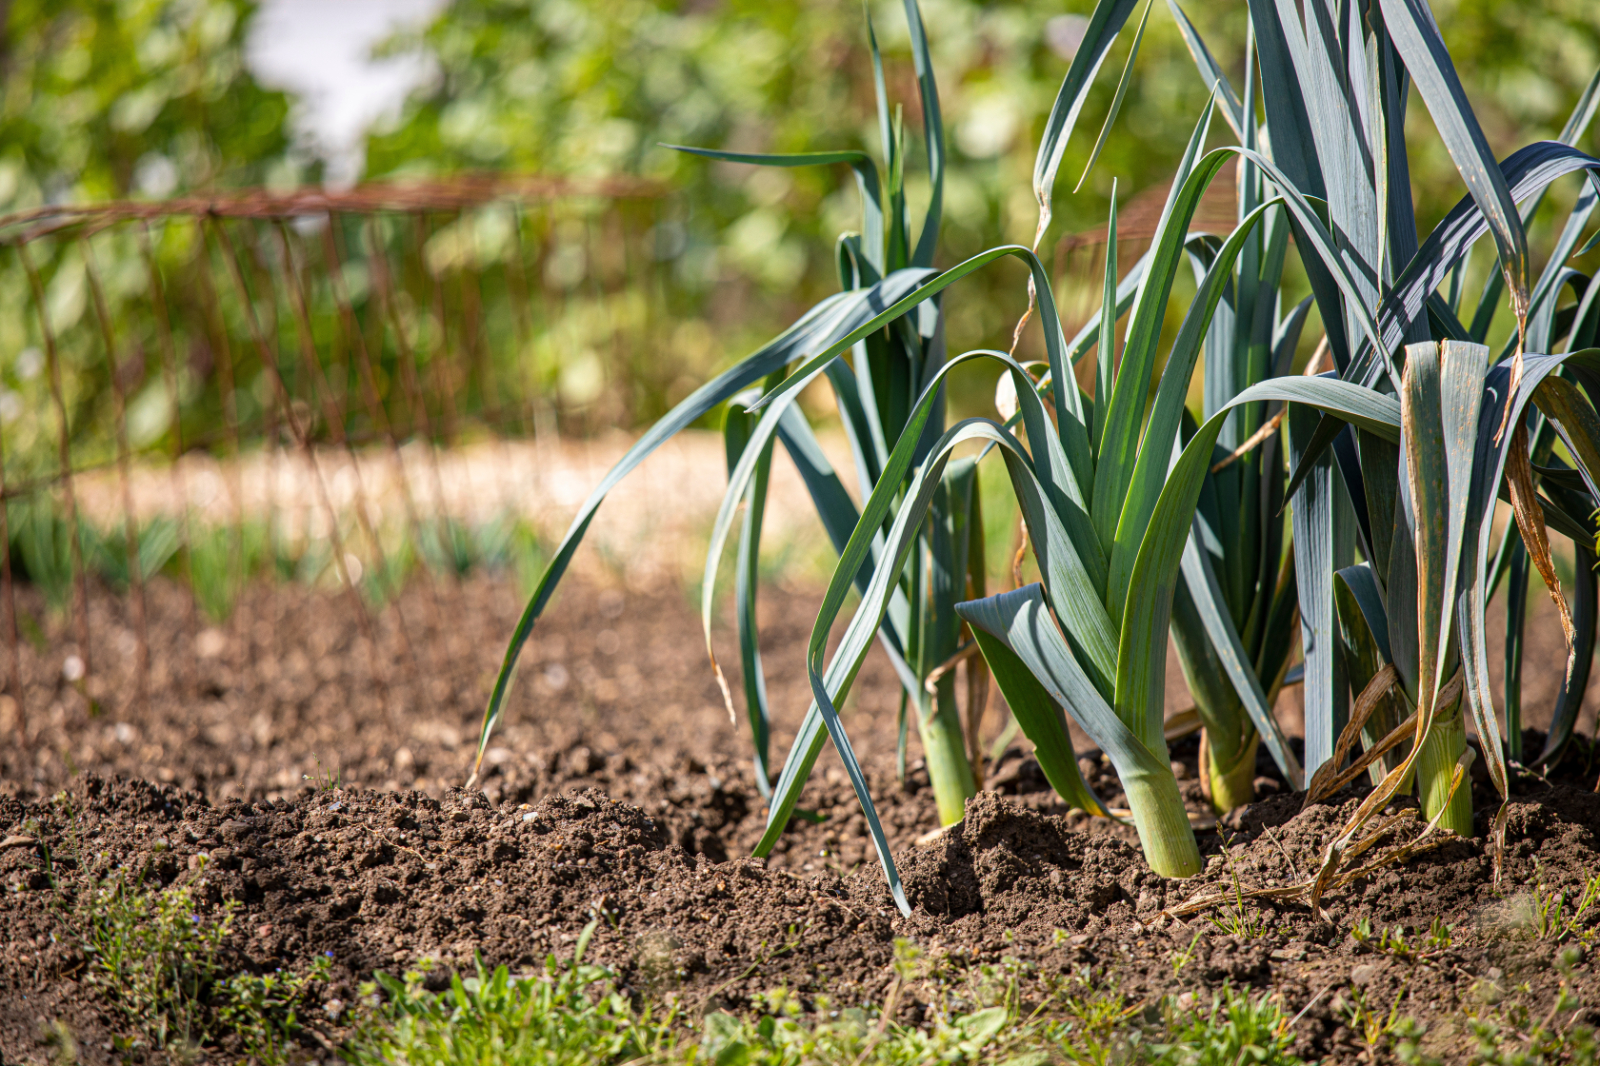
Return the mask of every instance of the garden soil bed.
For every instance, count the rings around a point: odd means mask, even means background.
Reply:
[[[1600,979],[1591,956],[1536,932],[1537,890],[1576,892],[1600,869],[1600,807],[1584,742],[1546,779],[1518,779],[1500,888],[1481,840],[1451,840],[1326,896],[1321,916],[1299,903],[1230,905],[1180,920],[1162,915],[1211,883],[1269,888],[1305,878],[1354,795],[1306,810],[1261,763],[1262,800],[1200,833],[1208,870],[1188,883],[1149,874],[1128,829],[1063,810],[1032,761],[1014,748],[995,764],[963,823],[926,841],[934,806],[914,752],[906,784],[894,780],[892,680],[880,663],[866,670],[845,722],[859,741],[914,913],[896,913],[848,785],[830,752],[801,800],[824,819],[794,822],[769,860],[745,859],[765,820],[739,729],[729,724],[707,670],[694,609],[683,593],[569,588],[534,641],[506,725],[492,745],[481,790],[463,791],[482,697],[518,603],[506,584],[485,577],[409,591],[399,608],[374,613],[370,643],[344,601],[289,588],[253,591],[228,627],[206,629],[174,586],[151,588],[148,689],[136,698],[136,643],[124,600],[95,598],[88,691],[62,680],[70,642],[43,638],[25,654],[26,701],[2,705],[8,739],[24,719],[28,743],[6,740],[0,834],[0,1062],[48,1060],[44,1040],[56,1021],[72,1030],[84,1061],[108,1061],[116,1019],[88,985],[78,905],[95,879],[118,876],[194,886],[207,916],[235,901],[226,964],[259,973],[332,955],[332,977],[316,1027],[336,1040],[374,969],[399,972],[434,959],[433,982],[475,960],[527,970],[570,954],[582,928],[599,919],[590,957],[614,967],[630,991],[676,998],[689,1011],[750,1008],[761,993],[782,986],[810,1004],[890,1003],[906,1021],[985,998],[985,985],[1025,971],[1024,995],[1038,998],[1047,981],[1110,990],[1133,1005],[1176,994],[1181,1010],[1228,982],[1280,995],[1303,1054],[1353,1062],[1368,1050],[1360,1016],[1410,1015],[1427,1025],[1427,1050],[1452,1062],[1472,1043],[1468,1017],[1600,1023]],[[779,759],[805,701],[800,661],[813,596],[779,590],[763,599]],[[1173,748],[1193,812],[1204,821],[1191,739]],[[1404,926],[1405,947],[1361,945],[1350,931],[1364,917],[1375,932]],[[1119,790],[1101,759],[1081,763],[1113,806]],[[1529,679],[1549,677],[1553,648],[1536,648]],[[1481,829],[1494,797],[1475,781]],[[1564,984],[1580,1005],[1554,1012]],[[415,663],[406,667],[401,620]]]

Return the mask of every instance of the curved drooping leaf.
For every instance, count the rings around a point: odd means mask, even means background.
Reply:
[[[1039,766],[1057,793],[1072,806],[1103,817],[1108,812],[1081,775],[1063,712],[1070,691],[1087,701],[1102,700],[1071,656],[1071,652],[1051,625],[1048,633],[1039,633],[1041,614],[1035,611],[1029,621],[1017,626],[1019,610],[1013,603],[1021,594],[1038,593],[1038,585],[956,605],[956,612],[969,626],[1019,726],[1033,744]],[[1066,685],[1048,686],[1040,681],[1040,676],[1066,678]],[[1050,658],[1058,661],[1056,668],[1039,668]]]
[[[977,634],[986,634],[985,651],[997,643],[1022,665],[1054,704],[1066,708],[1112,761],[1124,790],[1130,797],[1132,813],[1147,855],[1165,846],[1166,839],[1187,837],[1192,848],[1193,837],[1172,773],[1164,739],[1154,751],[1125,724],[1083,672],[1050,617],[1041,586],[1034,584],[1003,594],[958,605],[957,610]],[[1155,793],[1143,802],[1133,801],[1134,795]]]
[[[855,175],[863,203],[863,244],[867,257],[873,262],[880,277],[884,272],[882,253],[884,238],[884,210],[881,187],[876,165],[868,154],[859,150],[847,150],[778,154],[739,152],[670,144],[661,144],[666,148],[715,160],[781,168],[794,168],[844,163],[850,165]]]
[[[473,780],[514,678],[515,667],[522,648],[570,562],[600,505],[613,487],[671,437],[735,395],[800,357],[831,330],[843,311],[864,298],[859,294],[841,294],[823,300],[781,335],[692,393],[644,433],[600,482],[580,508],[536,586],[511,637],[482,720]]]
[[[823,668],[827,637],[855,575],[865,563],[898,496],[917,450],[917,441],[932,412],[943,376],[971,358],[996,358],[1008,367],[1014,378],[1023,412],[1041,455],[1060,449],[1025,370],[1001,352],[969,352],[940,367],[918,400],[908,424],[841,555],[814,628],[808,663],[814,700],[790,750],[772,798],[767,829],[755,853],[767,854],[795,808],[801,788],[820,752],[825,729],[851,770],[854,755],[846,756],[848,741],[832,707],[849,689],[870,642],[872,628],[880,625],[909,551],[929,507],[952,449],[966,440],[983,440],[1000,446],[1042,558],[1041,564],[1066,590],[1078,586],[1077,596],[1063,596],[1061,609],[1064,619],[1077,619],[1088,645],[1105,662],[1114,643],[1108,618],[1095,621],[1089,609],[1100,604],[1055,513],[1038,475],[1071,477],[1062,460],[1052,467],[1029,455],[1004,428],[982,419],[969,420],[948,430],[929,453],[905,493],[863,598],[830,662]],[[870,825],[876,825],[876,815],[858,767],[850,772]],[[898,877],[885,843],[879,843],[880,856],[892,886],[898,891]]]
[[[1054,301],[1049,277],[1042,263],[1031,250],[1014,244],[990,249],[932,277],[862,325],[806,361],[781,385],[764,396],[756,407],[772,404],[805,386],[816,372],[860,339],[939,293],[953,283],[1006,256],[1019,258],[1028,265],[1037,295],[1052,381],[1067,381],[1066,343]],[[1057,434],[1072,476],[1059,487],[1069,489],[1075,497],[1086,497],[1083,487],[1093,488],[1094,460],[1089,446],[1086,420],[1077,388],[1052,389]]]
[[[1424,313],[1435,291],[1489,227],[1470,194],[1458,202],[1429,236],[1386,295],[1377,313],[1383,343],[1364,341],[1340,377],[1372,388],[1390,362],[1387,352],[1401,343],[1417,318]],[[1591,184],[1600,189],[1600,160],[1560,142],[1537,142],[1512,153],[1500,165],[1513,199],[1520,202],[1540,192],[1556,179],[1580,170],[1587,170]],[[1318,426],[1305,450],[1305,462],[1315,461],[1332,442],[1340,427],[1324,419]],[[1308,468],[1297,468],[1291,477],[1288,495],[1294,497]],[[1478,322],[1467,332],[1474,337],[1482,336]]]
[[[712,529],[702,581],[702,625],[709,652],[711,645],[711,622],[718,566],[728,537],[755,472],[760,452],[777,432],[799,393],[797,387],[811,382],[831,364],[837,355],[876,329],[901,316],[893,308],[915,306],[918,301],[905,299],[906,292],[914,293],[925,282],[939,278],[932,270],[900,270],[869,288],[838,296],[838,308],[826,331],[808,339],[813,345],[824,344],[833,355],[825,359],[812,359],[780,383],[766,390],[751,411],[761,410],[761,415],[749,432],[749,443],[729,476],[729,482]],[[885,302],[893,304],[889,312],[880,311]]]
[[[1149,706],[1159,706],[1164,688],[1166,632],[1171,613],[1173,591],[1198,498],[1218,435],[1232,408],[1248,403],[1293,398],[1348,417],[1367,419],[1393,433],[1394,428],[1381,413],[1383,405],[1354,397],[1347,383],[1321,379],[1287,378],[1263,381],[1243,391],[1199,428],[1173,465],[1151,515],[1135,564],[1122,614],[1115,707],[1120,715],[1142,715]],[[1152,732],[1150,719],[1136,718],[1145,733]],[[1384,412],[1398,423],[1398,411]],[[1392,405],[1393,397],[1381,397]],[[1153,723],[1159,736],[1159,722]]]
[[[1428,296],[1438,288],[1474,243],[1488,231],[1488,224],[1476,201],[1469,195],[1462,198],[1431,233],[1385,297],[1377,313],[1384,345],[1398,346],[1409,324],[1424,312]],[[1589,170],[1591,183],[1600,182],[1600,160],[1561,142],[1543,141],[1520,148],[1500,163],[1500,171],[1514,201],[1520,202],[1537,193],[1559,178],[1580,170]],[[1377,356],[1370,346],[1363,347],[1342,377],[1371,386],[1377,379]]]

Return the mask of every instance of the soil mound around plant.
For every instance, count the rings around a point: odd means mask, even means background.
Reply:
[[[1551,1011],[1564,984],[1583,1006],[1570,1020],[1600,1021],[1600,980],[1585,948],[1594,913],[1566,927],[1540,927],[1539,908],[1562,892],[1572,919],[1588,879],[1600,870],[1600,796],[1559,785],[1514,801],[1500,889],[1482,840],[1441,839],[1440,845],[1327,896],[1320,917],[1301,903],[1229,902],[1181,921],[1161,913],[1218,885],[1248,890],[1304,880],[1356,797],[1299,811],[1297,797],[1278,797],[1246,809],[1228,835],[1203,834],[1206,871],[1187,882],[1158,878],[1124,837],[991,791],[974,798],[962,823],[897,853],[913,916],[899,917],[876,863],[796,872],[756,858],[714,860],[683,831],[695,809],[664,817],[586,787],[527,803],[491,803],[483,793],[319,789],[288,799],[216,804],[175,787],[85,775],[51,800],[0,799],[0,937],[0,1058],[44,1061],[40,1042],[58,1020],[75,1034],[85,1061],[106,1061],[115,1020],[81,944],[92,886],[117,877],[152,888],[189,885],[202,921],[232,914],[224,962],[229,971],[303,967],[319,953],[333,962],[320,1028],[333,1041],[374,969],[398,973],[431,959],[430,983],[482,962],[534,972],[548,956],[569,957],[584,926],[598,922],[587,957],[615,968],[628,992],[677,998],[689,1011],[747,1008],[774,987],[839,1004],[892,1001],[908,1021],[981,995],[973,983],[1032,973],[1024,997],[1054,982],[1084,982],[1136,1002],[1170,994],[1205,1000],[1225,983],[1273,991],[1290,1011],[1302,1055],[1352,1057],[1366,1048],[1359,1019],[1399,1009],[1425,1022],[1434,1055],[1467,1047],[1466,1016]],[[1416,837],[1421,819],[1406,819],[1373,854]],[[815,844],[819,826],[798,824],[790,846]]]

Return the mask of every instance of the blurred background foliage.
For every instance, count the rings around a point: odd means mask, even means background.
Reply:
[[[156,198],[192,190],[315,177],[315,169],[285,173],[292,156],[287,120],[292,102],[285,94],[261,87],[246,66],[244,48],[255,6],[246,0],[11,0],[4,4],[4,35],[0,42],[0,213],[63,201],[93,201],[137,195]]]
[[[856,190],[844,169],[768,170],[707,161],[660,148],[662,141],[761,152],[868,146],[877,143],[861,4],[845,0],[452,0],[427,25],[392,38],[381,50],[425,54],[435,74],[366,140],[367,179],[422,179],[471,172],[640,177],[659,183],[661,195],[621,206],[597,197],[571,197],[523,211],[436,218],[422,235],[398,225],[381,228],[383,241],[422,241],[429,271],[484,270],[481,346],[506,381],[526,381],[562,433],[640,427],[834,288],[833,238],[860,223]],[[9,0],[0,50],[0,211],[121,197],[151,198],[263,184],[279,190],[320,180],[322,167],[288,132],[294,100],[259,85],[244,59],[255,6],[244,0]],[[952,147],[940,262],[947,265],[998,242],[1030,242],[1036,217],[1029,181],[1038,133],[1092,8],[1091,0],[923,0]],[[1080,193],[1073,193],[1128,49],[1126,38],[1109,55],[1065,163],[1052,232],[1040,252],[1055,265],[1066,314],[1088,314],[1098,285],[1092,251],[1065,256],[1053,241],[1102,225],[1113,177],[1129,224],[1131,198],[1158,199],[1206,96],[1168,12],[1156,4],[1118,126]],[[1496,150],[1553,135],[1600,58],[1600,25],[1590,0],[1438,0],[1432,5]],[[110,375],[93,368],[97,334],[78,241],[37,246],[50,313],[60,335],[71,421],[78,436],[106,427]],[[15,253],[0,258],[0,420],[46,411],[38,327]],[[947,303],[952,347],[1005,346],[1025,302],[1021,267],[984,272]],[[127,235],[95,241],[110,310],[133,347],[146,351],[156,340],[138,242]],[[178,309],[177,331],[186,367],[178,404],[148,399],[147,408],[182,409],[191,441],[224,411],[211,340]],[[1419,102],[1410,115],[1419,223],[1425,232],[1463,192]],[[908,130],[921,128],[905,23],[897,1],[869,4]],[[1236,82],[1243,77],[1245,4],[1191,3],[1187,11]],[[156,250],[179,304],[192,296],[197,262],[226,277],[189,226],[157,227]],[[245,406],[268,399],[237,308],[224,323],[241,364],[235,399]],[[357,275],[350,295],[364,321],[381,313]],[[514,286],[504,269],[513,254],[529,259],[528,288]],[[145,435],[164,445],[176,424],[153,417]],[[926,197],[918,137],[910,195]],[[280,338],[293,349],[292,316],[280,315]],[[392,368],[398,352],[380,340],[379,362]],[[153,363],[130,387],[156,387]],[[987,383],[964,403],[985,406]],[[1544,211],[1574,195],[1562,186]],[[518,300],[541,305],[531,322]]]

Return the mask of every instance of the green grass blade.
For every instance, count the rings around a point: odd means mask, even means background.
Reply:
[[[1119,33],[1134,9],[1136,0],[1098,0],[1082,39],[1055,98],[1037,153],[1033,177],[1034,192],[1040,213],[1034,243],[1036,248],[1051,222],[1054,184],[1068,143],[1095,76]]]
[[[1113,99],[1087,163],[1073,191],[1078,192],[1099,158],[1125,98],[1147,22],[1153,0],[1146,0],[1146,6],[1117,85]]]

